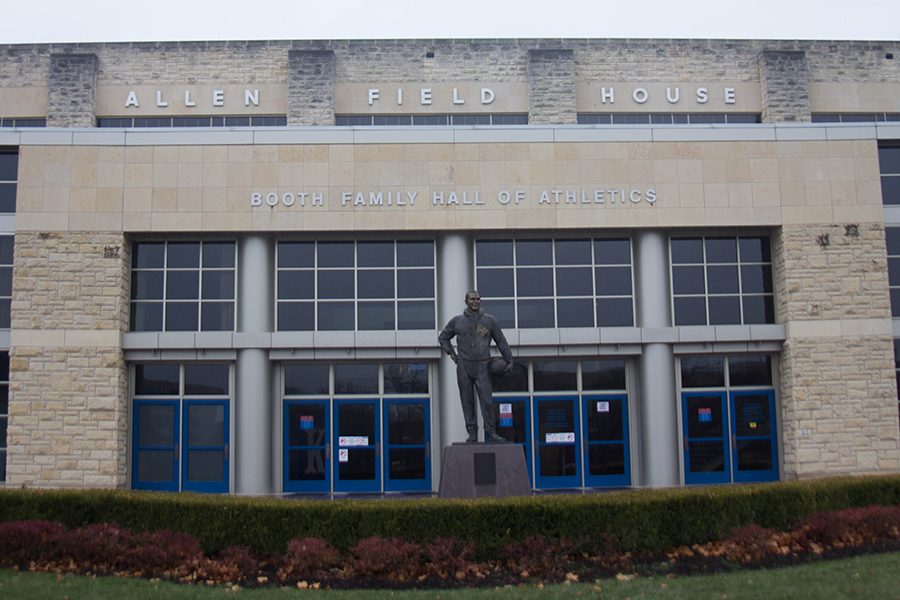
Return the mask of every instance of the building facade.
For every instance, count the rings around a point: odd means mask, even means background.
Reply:
[[[452,363],[437,347],[437,331],[462,308],[465,291],[477,288],[514,348],[515,368],[494,384],[499,434],[522,446],[535,490],[650,487],[779,480],[900,471],[897,380],[900,292],[900,65],[897,42],[522,39],[472,40],[306,41],[19,45],[0,47],[0,460],[5,486],[108,487],[249,494],[428,493],[438,488],[441,448],[466,437]]]

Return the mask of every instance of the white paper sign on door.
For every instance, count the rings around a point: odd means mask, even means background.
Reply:
[[[609,401],[598,401],[596,407],[598,413],[605,413],[610,411]]]
[[[338,459],[340,463],[344,463],[349,462],[349,450],[347,449],[339,449],[338,454]]]
[[[545,438],[546,443],[574,443],[575,439],[574,432],[561,432],[557,433],[546,433]]]
[[[367,436],[340,436],[339,439],[339,447],[363,447],[369,445],[368,438]]]

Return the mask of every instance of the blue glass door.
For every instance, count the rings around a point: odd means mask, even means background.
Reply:
[[[585,395],[582,399],[582,421],[584,429],[585,473],[585,487],[623,487],[631,485],[628,425],[627,396],[623,394],[614,395]]]
[[[229,489],[229,413],[227,400],[192,400],[183,402],[182,462],[184,466],[182,474],[182,490],[187,491],[214,493],[227,493]]]
[[[432,490],[431,468],[430,413],[427,399],[384,399],[383,420],[385,427],[385,450],[383,454],[384,484],[385,491],[418,491],[423,492]]]
[[[334,492],[381,492],[382,479],[380,436],[380,417],[377,399],[334,400],[333,448],[334,486]]]
[[[136,400],[134,404],[132,469],[133,477],[132,487],[136,489],[149,490],[178,491],[179,479],[179,413],[178,400]]]
[[[730,461],[725,400],[725,392],[682,392],[685,484],[697,484],[729,483],[731,479]]]
[[[534,417],[536,433],[534,445],[536,458],[536,467],[535,488],[572,488],[581,486],[580,449],[577,403],[578,396],[534,396]]]
[[[331,489],[330,456],[330,441],[329,402],[322,400],[286,401],[284,407],[284,427],[283,488],[286,493],[329,493]]]
[[[775,440],[774,391],[770,390],[761,391],[736,391],[730,393],[732,438],[732,462],[734,469],[734,482],[774,481],[778,479],[778,466]]]
[[[529,413],[530,396],[507,397],[494,397],[494,405],[496,429],[496,433],[508,441],[518,444],[522,447],[528,472],[529,481],[533,486],[533,479],[531,427]]]

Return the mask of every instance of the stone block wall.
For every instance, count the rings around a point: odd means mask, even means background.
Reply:
[[[759,61],[762,107],[762,121],[766,123],[795,122],[809,122],[811,118],[809,95],[809,68],[805,53],[801,51],[765,50],[760,52]]]
[[[289,125],[334,125],[334,81],[335,57],[333,51],[315,51],[291,50],[288,57],[290,77],[288,87],[288,112],[287,119]]]
[[[65,233],[17,232],[15,251],[10,366],[10,389],[7,479],[8,485],[36,487],[120,487],[126,484],[127,400],[127,370],[119,339],[127,324],[130,273],[128,250],[122,233],[73,232]]]
[[[47,118],[47,126],[90,127],[94,126],[94,98],[98,61],[96,54],[52,54],[50,64]]]
[[[529,124],[573,124],[577,123],[574,62],[574,53],[572,49],[544,50],[533,49],[528,51],[528,77],[530,101]]]

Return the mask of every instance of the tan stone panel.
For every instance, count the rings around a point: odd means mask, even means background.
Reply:
[[[154,163],[154,147],[150,146],[129,146],[125,148],[124,161],[129,164],[138,163]],[[95,160],[91,162],[96,162],[96,158]]]
[[[150,212],[131,213],[127,212],[123,216],[123,229],[127,232],[135,232],[150,231],[152,226],[152,216]]]
[[[201,191],[202,197],[200,210],[204,213],[218,213],[227,211],[227,201],[228,187],[204,187]]]
[[[204,212],[202,215],[202,232],[229,231],[244,231],[250,228],[252,219],[249,215],[236,213],[218,212]]]
[[[178,167],[177,163],[163,163],[156,161],[153,166],[153,178],[152,185],[156,187],[176,187],[178,184]]]
[[[706,224],[712,226],[746,226],[755,224],[753,221],[754,211],[753,207],[745,206],[746,207],[709,208],[706,212]]]
[[[160,212],[154,211],[151,218],[151,229],[154,231],[175,231],[173,232],[187,231],[187,232],[200,230],[202,220],[199,212],[195,213],[175,212]]]
[[[391,159],[394,160],[413,161],[417,160],[426,161],[451,161],[454,157],[454,148],[453,144],[408,144],[396,147],[402,148],[402,154]],[[489,144],[480,144],[479,148],[482,153],[480,159],[485,160],[483,153],[486,146],[493,146],[497,156],[493,159],[497,160],[502,159],[502,149],[499,148],[499,144],[495,145]]]
[[[254,145],[252,148],[252,162],[278,162],[278,146],[258,145]]]
[[[202,209],[202,192],[203,188],[197,187],[182,187],[177,190],[176,210],[179,212],[200,212]]]
[[[236,187],[245,187],[250,184],[252,177],[252,167],[250,162],[229,162],[227,165],[227,186],[231,188]]]
[[[728,186],[728,202],[730,206],[739,207],[750,207],[753,205],[752,190],[752,184],[748,183],[730,183]]]
[[[301,187],[305,184],[304,179],[304,166],[299,163],[279,163],[277,166],[277,183],[279,187]]]
[[[202,185],[205,187],[224,187],[228,185],[228,178],[229,168],[226,162],[222,161],[223,162],[209,163],[204,164],[202,175]]]
[[[779,187],[782,207],[802,207],[807,205],[806,188],[803,183],[789,182],[782,182]]]
[[[253,158],[253,150],[254,146],[248,146],[228,146],[227,149],[228,163],[242,163],[252,162]],[[236,166],[232,164],[229,167]]]
[[[125,165],[124,180],[124,185],[127,187],[131,186],[140,187],[148,187],[153,185],[153,165],[148,163],[128,163]]]
[[[178,165],[177,184],[180,187],[197,187],[203,185],[203,171],[204,167],[202,163],[198,162],[187,162]]]
[[[729,205],[729,186],[724,183],[707,183],[703,185],[704,203],[706,207],[712,209],[726,207]]]
[[[96,208],[97,188],[73,188],[70,193],[69,204],[69,210],[72,212],[94,212]]]
[[[177,210],[177,201],[178,189],[175,187],[153,187],[151,194],[151,209],[154,213],[159,212],[173,212]]]
[[[354,146],[344,144],[328,145],[327,147],[328,153],[328,160],[331,162],[349,162],[353,161],[354,151]],[[404,156],[405,159],[408,159],[408,156]]]
[[[252,168],[251,183],[254,187],[263,188],[268,188],[277,187],[278,183],[278,164],[269,162],[253,162],[251,168]]]
[[[354,179],[354,164],[349,162],[328,163],[328,186],[351,186]],[[418,184],[427,183],[427,172],[416,178],[415,170],[417,167],[420,171],[424,172],[425,163],[417,162],[419,163],[407,163],[403,165],[404,169],[404,178],[407,183]]]
[[[752,213],[753,214],[752,221],[755,225],[770,225],[775,226],[781,224],[783,219],[781,208],[780,206],[754,206]]]
[[[865,206],[835,206],[831,209],[834,216],[834,222],[839,223],[853,223],[880,222],[883,217],[883,207],[867,205]]]
[[[303,165],[304,184],[303,185],[307,187],[312,186],[327,186],[329,183],[329,165],[325,162],[308,162]],[[401,168],[398,162],[396,167]],[[394,183],[388,182],[385,183]]]
[[[178,164],[179,160],[179,151],[177,146],[155,146],[153,149],[153,161],[155,165],[170,164]]]

